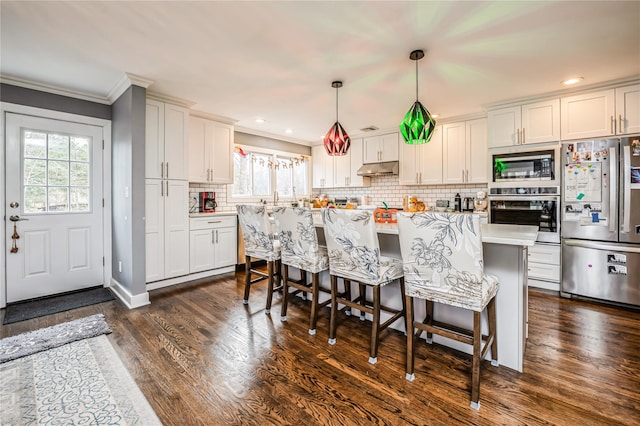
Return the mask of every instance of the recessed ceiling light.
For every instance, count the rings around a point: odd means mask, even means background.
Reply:
[[[580,82],[585,78],[582,77],[573,77],[575,78],[571,78],[564,81],[563,82],[564,85],[571,85],[576,84]]]
[[[266,121],[262,118],[258,118],[254,121],[257,123],[263,123]]]
[[[434,118],[438,118],[439,116],[439,114],[432,114],[431,116]]]
[[[287,129],[286,128],[285,133],[289,134],[293,133],[293,130],[291,129]]]

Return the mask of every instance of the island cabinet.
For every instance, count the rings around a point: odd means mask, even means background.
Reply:
[[[533,287],[542,288],[556,291],[560,291],[560,244],[535,243],[534,246],[529,247],[528,254],[528,286]]]
[[[398,149],[399,133],[395,132],[395,133],[366,137],[363,139],[363,163],[367,164],[370,163],[398,161]]]
[[[561,98],[561,132],[562,140],[568,140],[631,134],[640,132],[640,84],[636,84],[617,88],[597,91]]]
[[[188,173],[187,169],[188,109],[149,99],[146,106],[145,175],[145,235],[146,281],[150,282],[189,274],[189,221],[187,208],[188,204]]]
[[[400,142],[399,147],[399,183],[402,185],[419,185],[442,184],[443,178],[442,126],[437,126],[435,129],[431,139],[428,143],[413,145]]]
[[[487,118],[444,124],[442,128],[443,163],[443,183],[447,184],[462,183],[487,183],[489,179],[489,174],[487,156]]]
[[[203,117],[191,116],[189,120],[189,182],[222,184],[233,182],[233,157],[234,129],[232,125],[218,122]]]
[[[544,101],[491,110],[488,113],[488,148],[502,147],[559,141],[560,137],[560,99],[553,99]]]
[[[210,216],[212,217],[190,218],[190,236],[189,240],[190,248],[190,273],[194,273],[231,266],[236,264],[237,254],[237,221],[236,216]]]

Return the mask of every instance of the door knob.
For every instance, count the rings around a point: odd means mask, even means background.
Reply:
[[[17,208],[19,207],[19,203],[14,201],[15,202],[11,202],[10,205],[11,208]]]
[[[15,215],[11,215],[9,219],[10,221],[14,222],[27,220],[29,219],[23,218],[19,217],[21,216]]]

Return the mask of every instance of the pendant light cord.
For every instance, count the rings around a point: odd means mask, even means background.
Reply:
[[[419,59],[417,59],[415,60],[416,64],[416,102],[418,102],[418,63]]]
[[[336,122],[338,122],[338,93],[339,87],[336,87]]]

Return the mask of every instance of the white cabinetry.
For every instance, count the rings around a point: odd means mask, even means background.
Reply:
[[[334,163],[333,156],[328,155],[323,145],[322,145],[312,147],[312,176],[313,174],[312,184],[313,188],[329,188],[333,187]]]
[[[210,216],[190,219],[190,273],[194,273],[235,265],[237,254],[237,221],[235,216]]]
[[[145,186],[145,234],[146,256],[146,283],[189,274],[189,221],[187,208],[188,204],[188,182],[179,180],[146,179]]]
[[[562,98],[561,110],[562,114],[562,139],[565,140],[613,136],[640,133],[640,84],[599,91]]]
[[[537,243],[533,246],[528,248],[528,286],[548,289],[558,291],[560,290],[560,245],[556,244],[551,244]]]
[[[488,148],[502,147],[537,143],[556,142],[560,140],[560,99],[553,99],[545,101],[492,110],[488,112]]]
[[[363,159],[364,164],[381,162],[398,161],[398,133],[396,133],[374,136],[364,138]]]
[[[233,157],[234,129],[232,125],[221,123],[200,117],[191,116],[189,123],[189,181],[205,183],[233,183]]]
[[[431,139],[428,143],[415,145],[403,143],[399,143],[399,183],[402,185],[418,185],[441,184],[443,180],[442,126],[437,126],[435,129]]]
[[[363,164],[363,138],[351,139],[350,147],[345,156],[335,156],[333,165],[334,173],[334,178],[333,187],[366,187],[370,186],[370,178],[357,175],[358,170]]]
[[[487,119],[468,120],[470,121],[445,124],[442,127],[443,165],[443,183],[447,184],[458,183],[488,183],[487,150]]]
[[[145,171],[145,228],[146,262],[146,281],[150,282],[189,274],[189,241],[188,190],[187,144],[188,134],[188,109],[153,100],[147,100],[146,110]]]

